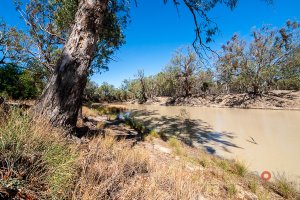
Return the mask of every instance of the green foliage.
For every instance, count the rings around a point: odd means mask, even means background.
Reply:
[[[20,73],[16,66],[12,65],[6,65],[5,67],[1,68],[0,69],[0,92],[6,94],[3,96],[8,96],[14,98],[18,98],[16,97],[21,96],[18,83],[19,83],[19,77]]]
[[[50,5],[58,6],[57,7],[57,9],[55,13],[54,12],[54,17],[55,23],[58,27],[60,31],[65,32],[69,32],[71,28],[71,27],[74,23],[74,20],[75,16],[79,3],[79,1],[77,0],[50,0]]]
[[[187,97],[192,95],[193,84],[194,85],[196,81],[195,75],[200,66],[195,52],[193,52],[191,48],[187,48],[186,50],[182,49],[177,50],[172,59],[171,60],[171,67],[175,68],[176,73],[177,72],[175,76],[178,80],[179,86],[180,87],[182,91],[178,96],[182,96]]]
[[[285,60],[285,65],[281,66],[280,68],[279,75],[277,83],[278,83],[279,88],[283,89],[287,89],[300,90],[300,49],[298,46],[296,49],[289,54]]]
[[[34,60],[38,61],[42,65],[50,72],[54,70],[63,46],[68,39],[75,21],[75,15],[78,9],[79,4],[79,0],[31,0],[26,3],[20,0],[16,0],[16,8],[24,19],[28,27],[28,31],[22,32],[12,28],[11,34],[6,34],[11,39],[6,41],[15,41],[7,44],[6,47],[11,47],[11,54],[14,55],[15,49],[20,49],[17,53],[18,57],[14,56],[14,61],[17,60],[26,66],[27,61]],[[107,65],[111,59],[114,52],[116,50],[125,43],[125,38],[123,31],[127,24],[129,19],[129,8],[128,1],[110,1],[103,20],[103,24],[100,28],[96,52],[92,61],[89,73],[99,72],[99,71],[108,69]],[[6,28],[0,24],[0,30]]]
[[[234,35],[228,43],[222,46],[223,54],[216,63],[217,66],[218,78],[221,84],[226,87],[227,92],[248,92],[259,93],[280,87],[282,89],[299,89],[300,80],[299,73],[299,36],[299,31],[300,27],[297,22],[287,21],[286,25],[279,29],[272,29],[268,26],[264,26],[260,29],[254,30],[252,34],[253,40],[248,45],[245,40],[240,39],[238,35]]]
[[[237,35],[234,35],[228,43],[222,46],[223,53],[219,59],[215,63],[216,69],[205,69],[191,48],[181,49],[176,52],[171,60],[170,64],[165,67],[162,72],[151,76],[145,77],[141,70],[135,79],[131,80],[124,80],[121,89],[115,88],[107,83],[104,83],[99,90],[102,95],[102,99],[109,101],[121,101],[131,99],[136,99],[142,103],[149,99],[154,99],[161,96],[170,97],[180,97],[197,96],[212,93],[243,93],[247,92],[256,94],[269,91],[273,89],[296,90],[300,90],[300,53],[299,46],[300,42],[298,37],[300,28],[297,23],[288,21],[286,25],[280,29],[273,29],[269,26],[265,26],[261,29],[254,30],[252,34],[253,40],[248,44]]]
[[[14,99],[33,99],[39,96],[41,93],[44,86],[44,82],[41,78],[44,76],[41,77],[36,75],[35,72],[27,70],[20,70],[18,66],[12,64],[8,64],[0,68],[0,94],[4,96],[13,98]]]
[[[94,82],[90,80],[88,80],[84,91],[84,95],[83,96],[85,101],[90,102],[97,102],[99,99],[99,95],[97,91],[98,87],[98,85]]]
[[[23,63],[24,67],[29,60],[29,58],[26,52],[27,51],[26,49],[31,45],[27,43],[27,39],[26,36],[23,31],[18,30],[14,27],[9,27],[5,22],[0,19],[0,67],[7,64],[14,63],[20,65]]]
[[[100,100],[105,101],[111,102],[111,101],[115,100],[115,98],[114,94],[116,90],[115,90],[114,86],[109,84],[105,82],[98,88],[98,90],[97,91],[100,97]]]
[[[153,128],[153,131],[152,129],[148,135],[149,136],[155,138],[160,138],[160,134],[155,130]]]

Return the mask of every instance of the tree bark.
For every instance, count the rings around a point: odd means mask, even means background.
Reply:
[[[108,0],[81,0],[75,17],[75,23],[68,40],[64,47],[55,69],[47,85],[44,90],[42,95],[34,107],[33,109],[35,116],[42,116],[55,126],[60,126],[75,127],[79,110],[82,104],[82,98],[84,89],[86,85],[89,68],[95,53],[98,39],[98,35],[101,30],[103,18],[107,9]]]

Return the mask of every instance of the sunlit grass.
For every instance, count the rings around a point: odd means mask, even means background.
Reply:
[[[229,196],[232,197],[236,195],[237,194],[237,190],[235,185],[231,183],[230,183],[225,186],[226,188],[226,190]]]
[[[168,140],[169,147],[170,146],[171,146],[173,150],[176,155],[185,155],[185,151],[181,143],[178,139],[174,137],[170,137]]]
[[[240,176],[243,177],[247,174],[248,170],[246,165],[243,162],[236,160],[234,162],[233,160],[232,167],[232,171],[235,175],[236,174]]]
[[[278,174],[278,175],[274,177],[274,182],[273,189],[277,192],[282,196],[285,198],[289,199],[296,198],[297,195],[299,199],[300,197],[298,192],[297,194],[296,184],[288,180],[286,176],[283,174]]]
[[[0,183],[3,187],[18,191],[19,189],[32,191],[33,195],[45,198],[49,198],[58,199],[66,197],[72,184],[75,173],[75,161],[77,156],[73,149],[73,147],[65,142],[63,138],[63,133],[61,130],[52,128],[47,124],[40,121],[33,122],[31,118],[26,112],[19,110],[12,110],[8,115],[7,119],[3,120],[0,124],[0,170],[1,174],[7,174],[6,178],[1,179]]]

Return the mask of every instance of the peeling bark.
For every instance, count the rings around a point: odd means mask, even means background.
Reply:
[[[81,0],[75,18],[75,23],[69,38],[64,47],[55,69],[47,85],[44,90],[42,95],[33,109],[35,115],[42,116],[55,126],[60,126],[75,127],[79,110],[82,104],[82,98],[84,89],[86,85],[89,68],[96,50],[96,46],[98,39],[98,35],[102,28],[101,28],[104,15],[107,9],[108,0]]]

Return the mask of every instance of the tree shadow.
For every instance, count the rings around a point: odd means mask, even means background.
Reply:
[[[152,129],[154,129],[163,134],[160,135],[165,136],[165,140],[171,137],[175,137],[191,147],[199,146],[206,151],[211,154],[215,154],[217,150],[216,146],[217,147],[221,147],[224,151],[231,153],[230,148],[243,148],[233,143],[232,140],[237,136],[233,133],[229,132],[218,132],[214,131],[210,125],[204,121],[198,120],[190,119],[187,113],[182,112],[182,115],[174,116],[160,116],[157,111],[153,111],[132,109],[130,114],[137,120],[138,120],[146,126]]]

